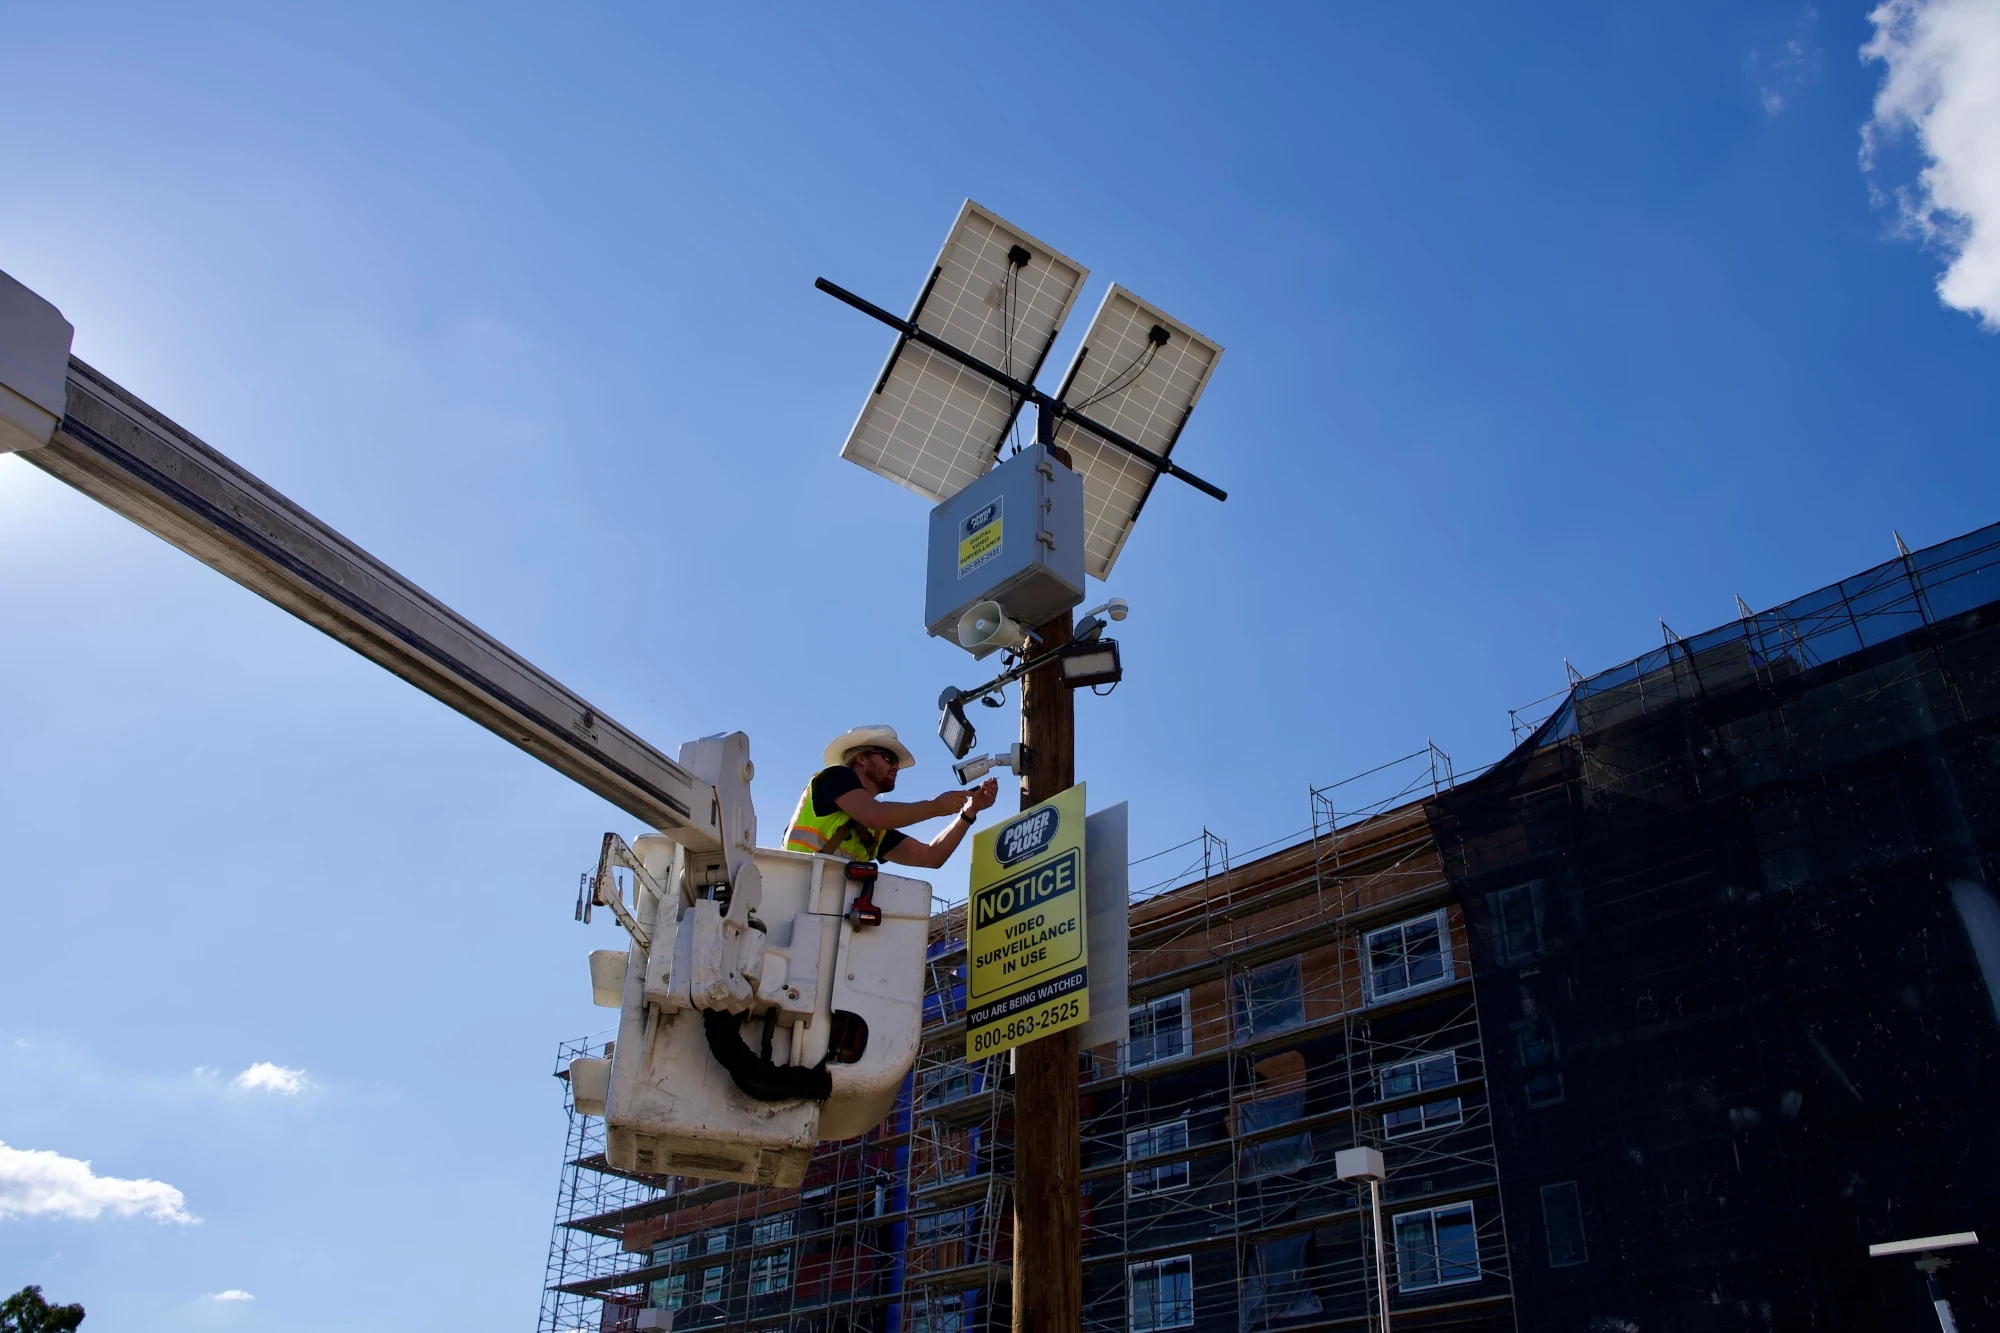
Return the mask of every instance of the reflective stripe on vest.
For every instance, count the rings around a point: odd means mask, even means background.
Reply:
[[[837,809],[826,817],[815,814],[812,801],[812,784],[809,780],[787,831],[785,846],[788,851],[842,856],[854,861],[871,861],[877,859],[884,832],[864,828],[844,811]]]

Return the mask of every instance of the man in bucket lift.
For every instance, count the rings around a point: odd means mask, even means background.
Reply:
[[[879,798],[894,789],[899,770],[915,766],[916,759],[888,725],[855,727],[832,740],[822,756],[827,766],[812,778],[800,799],[786,836],[787,851],[837,855],[850,859],[849,877],[863,886],[850,914],[858,926],[878,924],[881,912],[871,901],[877,860],[921,868],[940,868],[958,847],[979,813],[994,804],[998,782],[990,778],[972,790],[951,790],[927,801],[886,801]],[[900,833],[900,827],[955,813],[958,818],[926,844]]]

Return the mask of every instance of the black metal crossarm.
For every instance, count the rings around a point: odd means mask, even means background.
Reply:
[[[1015,377],[824,278],[815,279],[815,287],[898,331],[904,338],[928,348],[993,381],[1023,401],[1032,402],[1058,420],[1067,420],[1149,465],[1157,471],[1176,478],[1221,501],[1228,499],[1227,492],[1182,468],[1167,459],[1034,387],[1031,383]]]

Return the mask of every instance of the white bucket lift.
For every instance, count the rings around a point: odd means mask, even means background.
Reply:
[[[850,877],[845,859],[756,848],[747,736],[733,733],[683,745],[679,763],[715,788],[719,848],[701,848],[685,833],[647,835],[628,848],[614,833],[606,835],[593,888],[594,901],[612,909],[633,940],[624,965],[619,1024],[604,1103],[608,1162],[618,1170],[788,1186],[801,1182],[815,1142],[863,1134],[889,1113],[918,1048],[931,893],[925,882],[881,874],[871,892],[881,919],[871,925],[850,910],[866,885]],[[591,1112],[605,1062],[579,1059],[570,1068],[580,1111]],[[592,958],[594,992],[603,1004],[613,962],[602,950]],[[630,870],[636,900],[627,908],[613,872]]]

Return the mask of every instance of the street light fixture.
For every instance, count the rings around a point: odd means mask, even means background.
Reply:
[[[1389,1333],[1390,1315],[1388,1302],[1387,1267],[1383,1247],[1380,1188],[1386,1173],[1383,1154],[1376,1148],[1356,1147],[1336,1151],[1336,1172],[1340,1180],[1367,1180],[1369,1188],[1376,1266],[1375,1274],[1380,1333]]]
[[[1888,1257],[1913,1253],[1919,1256],[1913,1265],[1924,1274],[1927,1287],[1942,1333],[1957,1333],[1957,1325],[1949,1302],[1945,1297],[1937,1274],[1953,1262],[1936,1254],[1937,1250],[1975,1245],[1979,1243],[1977,1233],[1968,1231],[1871,1244],[1869,1248],[1870,1257]]]

